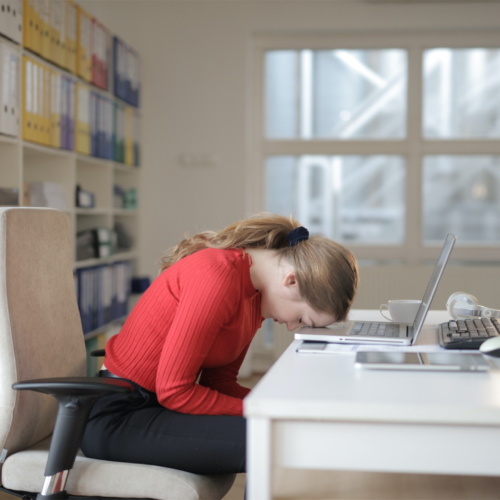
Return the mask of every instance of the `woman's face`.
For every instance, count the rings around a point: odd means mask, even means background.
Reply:
[[[291,271],[280,278],[279,282],[274,283],[265,290],[262,291],[261,304],[261,314],[265,319],[271,318],[280,324],[286,324],[289,331],[294,330],[302,326],[323,327],[334,323],[336,320],[335,316],[329,313],[317,312],[310,305],[304,301],[300,295],[299,290],[294,271]]]

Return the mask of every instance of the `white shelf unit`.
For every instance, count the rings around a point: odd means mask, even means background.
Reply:
[[[61,185],[67,207],[65,211],[70,221],[72,240],[73,266],[75,270],[120,261],[132,261],[132,275],[137,268],[138,221],[140,213],[139,209],[132,210],[115,208],[113,202],[114,185],[118,183],[123,189],[136,188],[140,202],[139,184],[140,168],[75,152],[29,142],[22,139],[22,121],[19,127],[19,137],[13,137],[0,134],[0,187],[17,189],[19,193],[19,206],[23,206],[23,183],[28,182],[55,182]],[[113,229],[116,222],[123,224],[129,232],[133,242],[130,251],[118,252],[107,258],[76,261],[76,236],[79,231],[99,227],[105,227]],[[20,56],[24,54],[41,62],[45,65],[89,86],[93,90],[109,98],[129,106],[111,93],[104,91],[16,44],[0,35],[0,40],[18,48]],[[76,185],[95,194],[95,208],[86,209],[75,207]],[[115,327],[125,318],[121,318],[85,335],[85,339],[93,338],[109,328]],[[22,111],[22,64],[19,64],[19,76],[18,109]],[[109,88],[113,88],[111,80]]]
[[[137,241],[139,209],[118,209],[113,207],[113,187],[115,183],[127,189],[133,187],[138,189],[140,170],[135,167],[126,167],[111,161],[83,157],[72,152],[60,150],[30,143],[25,141],[0,136],[0,186],[19,189],[19,205],[22,206],[22,197],[23,183],[41,181],[58,182],[62,187],[67,207],[66,211],[72,228],[72,242],[75,268],[85,267],[122,260],[132,260],[137,258]],[[108,258],[83,261],[76,261],[76,233],[83,230],[96,227],[114,228],[115,221],[126,225],[134,241],[134,246],[130,251],[117,253]],[[79,208],[75,206],[75,194],[77,184],[83,189],[95,193],[96,208]]]

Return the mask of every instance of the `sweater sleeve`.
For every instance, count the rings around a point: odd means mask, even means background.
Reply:
[[[199,383],[201,385],[218,391],[229,396],[241,399],[247,396],[250,391],[250,389],[243,387],[236,382],[238,373],[242,363],[249,348],[250,344],[249,342],[235,361],[225,366],[216,368],[204,369],[201,375]]]
[[[160,358],[156,379],[156,391],[158,400],[164,407],[182,413],[216,415],[231,415],[242,416],[243,409],[242,400],[196,384],[196,379],[204,360],[221,329],[230,321],[235,312],[241,292],[240,281],[234,275],[235,270],[232,266],[225,264],[194,270],[183,282],[178,301],[177,310],[164,344]]]

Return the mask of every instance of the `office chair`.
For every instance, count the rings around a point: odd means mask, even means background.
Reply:
[[[220,499],[230,490],[235,478],[234,474],[203,476],[156,466],[98,460],[85,457],[78,449],[88,415],[95,401],[106,394],[131,391],[132,387],[123,380],[86,378],[86,351],[74,285],[69,220],[65,213],[52,209],[5,207],[0,210],[0,489],[11,494],[31,498],[64,500],[69,494],[86,497],[145,498],[163,500]]]

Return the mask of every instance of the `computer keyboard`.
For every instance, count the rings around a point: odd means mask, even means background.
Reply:
[[[399,336],[400,325],[392,323],[375,323],[369,322],[365,323],[361,322],[356,322],[354,326],[349,335],[377,336],[390,337],[395,337]]]
[[[500,334],[500,324],[497,318],[476,318],[478,319],[454,320],[450,320],[449,322],[440,324],[440,342],[443,347],[447,349],[478,349],[483,342],[489,338],[499,336]]]

